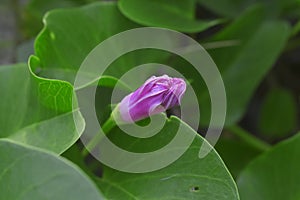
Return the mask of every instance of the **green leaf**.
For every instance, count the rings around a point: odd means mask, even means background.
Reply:
[[[30,65],[33,71],[42,77],[52,78],[66,81],[73,83],[78,69],[85,58],[89,54],[91,50],[103,41],[111,36],[126,30],[139,27],[140,26],[130,21],[120,13],[115,2],[97,2],[83,7],[50,11],[44,18],[45,26],[43,30],[37,38],[35,44],[35,54],[38,59],[35,61],[34,66]],[[154,63],[166,58],[166,54],[150,49],[146,49],[135,52],[135,51],[119,57],[112,65],[108,67],[105,74],[110,76],[119,77],[133,67],[145,63],[152,62]]]
[[[113,2],[99,2],[78,8],[57,10],[49,12],[44,18],[45,26],[43,30],[37,38],[35,44],[35,54],[39,59],[37,65],[40,69],[39,76],[69,81],[71,83],[73,83],[78,69],[89,52],[101,42],[111,36],[118,33],[138,26],[120,14],[115,3]]]
[[[12,199],[29,200],[54,199],[57,200],[69,199],[76,200],[89,199],[98,200],[102,199],[100,193],[94,184],[78,167],[66,160],[53,154],[18,144],[8,140],[0,139],[0,160],[1,158],[0,167],[0,199],[14,200]]]
[[[150,138],[142,139],[129,136],[116,127],[109,136],[111,140],[119,147],[131,152],[150,152],[169,143],[177,132],[177,128],[181,124],[187,137],[195,135],[194,141],[185,153],[177,160],[171,164],[159,170],[147,173],[127,173],[104,167],[103,172],[103,177],[97,181],[102,192],[109,199],[187,199],[226,200],[224,199],[233,200],[239,199],[237,189],[232,178],[218,154],[213,150],[205,157],[201,159],[198,156],[201,145],[207,142],[193,130],[177,118],[171,117],[166,123],[164,128],[158,133]],[[122,159],[122,155],[114,157],[115,162],[118,162],[118,159]],[[179,149],[168,149],[169,155]],[[135,160],[134,163],[146,164],[141,160]],[[161,159],[164,160],[163,153]],[[132,162],[127,164],[133,164]]]
[[[179,0],[172,1],[172,3],[166,0],[154,0],[150,1],[144,0],[120,0],[118,4],[120,9],[122,13],[130,19],[140,24],[148,26],[153,26],[167,28],[190,33],[199,32],[209,28],[221,22],[220,20],[197,20],[194,18],[196,9],[194,0],[189,0],[185,1]]]
[[[245,169],[241,174],[238,180],[238,184],[240,193],[243,200],[283,200],[281,199],[290,200],[300,199],[299,183],[300,185],[300,176],[299,172],[300,164],[299,160],[300,152],[300,132],[297,135],[289,139],[282,142],[275,146],[269,151],[268,151],[251,162]]]
[[[261,114],[259,124],[259,128],[262,134],[271,137],[281,137],[291,133],[296,126],[297,112],[297,108],[295,100],[291,92],[283,89],[274,89],[269,92],[263,101],[261,110]]]
[[[30,73],[26,64],[18,64],[10,66],[2,66],[0,69],[0,89],[2,97],[0,100],[0,128],[0,138],[8,138],[23,143],[50,150],[57,153],[61,153],[74,143],[78,139],[84,128],[84,121],[79,111],[72,110],[72,96],[73,90],[70,84],[62,81],[50,80],[37,77]],[[77,131],[73,120],[77,122]],[[75,118],[73,119],[73,114]]]
[[[46,1],[34,0],[30,0],[22,9],[22,21],[21,27],[22,25],[22,31],[25,37],[31,37],[36,36],[37,33],[43,28],[42,19],[45,13],[53,9],[62,8],[74,7],[82,5],[88,1],[89,0],[56,0]]]
[[[229,26],[212,38],[209,42],[226,41],[235,41],[235,45],[229,47],[212,49],[208,51],[218,67],[222,75],[226,90],[227,102],[227,113],[226,124],[229,125],[234,123],[241,118],[253,93],[266,74],[273,65],[284,47],[289,36],[290,30],[289,26],[287,23],[280,21],[274,21],[266,20],[263,10],[259,7],[253,7],[244,14]],[[207,92],[200,98],[200,102],[202,123],[207,124],[209,121],[210,98]]]

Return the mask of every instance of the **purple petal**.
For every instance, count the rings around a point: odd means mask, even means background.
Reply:
[[[186,85],[183,79],[179,78],[172,78],[166,75],[158,77],[153,76],[146,81],[142,86],[135,91],[126,96],[119,104],[120,113],[122,118],[125,122],[133,122],[147,117],[151,115],[160,113],[172,107],[179,105],[182,97],[186,89]]]

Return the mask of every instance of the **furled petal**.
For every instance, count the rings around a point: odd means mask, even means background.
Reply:
[[[186,85],[183,79],[179,78],[172,78],[166,75],[158,77],[153,76],[146,81],[142,86],[135,91],[126,96],[120,103],[118,107],[121,117],[124,122],[132,122],[140,120],[149,116],[163,112],[168,109],[175,106],[180,105],[180,101],[186,89]]]

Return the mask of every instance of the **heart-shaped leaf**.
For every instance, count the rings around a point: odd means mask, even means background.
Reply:
[[[48,1],[30,0],[22,9],[22,28],[23,34],[27,37],[31,37],[36,36],[37,33],[43,28],[42,19],[45,13],[50,10],[57,8],[62,8],[79,6],[85,3],[85,0],[56,0]]]
[[[171,164],[159,170],[147,173],[127,173],[118,171],[108,167],[104,167],[102,179],[98,179],[98,184],[104,195],[109,199],[187,199],[226,200],[235,200],[239,199],[238,192],[234,182],[226,167],[215,150],[212,150],[205,158],[199,158],[199,151],[202,144],[207,142],[187,125],[177,118],[171,117],[166,123],[164,128],[156,135],[146,139],[130,137],[119,129],[115,128],[109,136],[113,143],[131,152],[150,152],[154,149],[160,148],[169,143],[176,135],[179,125],[183,127],[183,131],[186,135],[186,137],[195,136],[194,141],[184,154],[177,160]],[[128,166],[137,164],[141,166],[147,167],[146,162],[142,156],[139,160],[135,160],[126,164],[130,165]],[[178,149],[167,149],[168,155],[172,155],[173,151],[177,153]],[[118,163],[118,159],[123,159],[122,155],[114,157],[114,161]],[[164,153],[162,153],[160,162],[165,161]]]
[[[78,8],[50,11],[44,18],[45,26],[43,30],[36,40],[35,47],[35,54],[39,59],[39,63],[36,64],[41,70],[38,75],[40,76],[52,78],[57,78],[62,80],[66,80],[73,83],[78,69],[85,58],[93,48],[105,39],[112,35],[128,29],[137,27],[137,25],[131,22],[121,15],[118,10],[115,3],[111,2],[101,2]],[[66,38],[70,38],[67,41]]]
[[[104,40],[120,32],[139,27],[140,26],[129,20],[120,13],[115,2],[98,2],[81,7],[71,9],[55,10],[48,13],[44,19],[45,23],[45,27],[37,38],[35,44],[35,54],[38,59],[35,60],[34,65],[30,65],[33,71],[42,77],[53,78],[67,81],[73,83],[77,72],[83,61],[90,51]],[[123,57],[121,55],[107,70],[106,74],[111,75],[115,77],[119,77],[133,67],[137,65],[149,62],[156,62],[166,58],[166,55],[160,52],[149,49],[145,49],[137,52],[129,53]],[[109,66],[100,66],[104,68]]]

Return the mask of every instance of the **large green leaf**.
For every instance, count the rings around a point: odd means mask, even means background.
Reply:
[[[194,141],[185,153],[177,160],[171,164],[157,171],[146,173],[125,173],[104,166],[103,177],[97,180],[100,188],[105,196],[109,199],[187,199],[226,200],[224,199],[233,200],[239,199],[237,189],[232,178],[218,154],[213,150],[205,157],[201,159],[198,156],[201,144],[208,143],[193,130],[177,118],[172,117],[166,123],[164,128],[156,135],[150,138],[142,139],[130,137],[123,132],[116,128],[110,134],[110,139],[117,145],[131,152],[150,152],[154,149],[160,148],[169,143],[176,134],[178,126],[182,124],[184,133],[189,137],[195,135]],[[139,163],[139,165],[145,165],[143,158],[139,158],[142,160],[137,160],[127,164]],[[114,157],[115,162],[118,162],[118,159],[123,159],[122,155]],[[169,155],[179,149],[168,149]],[[161,161],[165,160],[163,152],[161,156]]]
[[[60,79],[73,83],[78,69],[85,58],[89,54],[91,50],[103,41],[111,36],[123,31],[134,28],[140,27],[126,18],[120,13],[115,2],[98,2],[79,8],[56,10],[50,12],[44,17],[45,26],[43,30],[37,38],[35,44],[35,55],[39,58],[33,67],[39,70],[38,75],[43,77]],[[130,53],[116,60],[112,66],[108,68],[107,74],[118,77],[133,67],[144,62],[156,62],[166,57],[166,55],[152,50],[147,49],[136,52],[138,54]],[[103,68],[106,66],[98,66]]]
[[[34,200],[49,199],[62,200],[69,199],[76,200],[89,199],[98,200],[102,199],[99,191],[92,181],[77,167],[68,161],[50,153],[49,153],[21,145],[8,140],[1,139],[0,142],[0,192],[0,199],[11,200]]]
[[[128,29],[138,27],[120,14],[115,4],[111,2],[100,2],[102,3],[91,4],[87,6],[73,9],[55,10],[48,13],[44,19],[45,23],[45,27],[36,40],[35,47],[35,52],[40,61],[39,66],[42,70],[39,75],[54,78],[63,79],[73,83],[77,70],[84,59],[93,48],[105,39],[112,35]]]
[[[21,22],[22,30],[24,37],[31,37],[36,36],[36,35],[43,27],[42,19],[45,13],[53,9],[61,8],[74,7],[79,6],[83,4],[94,0],[53,0],[49,1],[33,0],[29,0],[24,7],[24,9],[22,6],[22,15]]]
[[[173,29],[179,31],[192,33],[195,32],[199,32],[209,28],[221,22],[219,20],[195,20],[195,10],[196,8],[194,0],[189,0],[185,1],[179,0],[172,1],[172,3],[166,0],[154,0],[150,1],[144,0],[120,0],[118,5],[122,13],[130,19],[134,21],[143,25],[160,27]]]
[[[0,69],[0,89],[1,93],[0,106],[1,115],[0,116],[0,137],[9,138],[20,142],[50,150],[57,153],[61,153],[74,143],[78,139],[84,128],[84,121],[78,111],[72,111],[72,86],[68,83],[61,81],[44,79],[37,77],[30,73],[26,64],[18,64],[10,66],[2,66]],[[78,125],[77,131],[74,123],[73,114]]]
[[[285,136],[291,133],[296,126],[297,116],[297,107],[296,102],[292,94],[287,90],[281,89],[277,88],[279,89],[274,89],[267,93],[262,105],[259,126],[261,133],[272,138],[281,137]]]
[[[222,75],[226,90],[227,102],[227,113],[226,124],[232,124],[241,118],[253,93],[265,75],[273,65],[283,48],[289,36],[289,26],[287,23],[280,21],[271,21],[266,19],[263,10],[259,7],[254,7],[250,9],[242,16],[211,39],[210,42],[234,40],[235,45],[229,47],[212,49],[208,51],[218,67]],[[203,123],[207,124],[209,120],[209,113],[210,105],[208,92],[200,98],[200,104]]]
[[[300,164],[299,160],[300,152],[300,132],[297,135],[287,140],[282,142],[275,146],[269,151],[260,156],[250,163],[241,174],[238,180],[238,184],[242,200],[280,200],[284,199],[289,200],[295,200],[300,198],[300,193],[299,189],[300,181],[300,176],[299,172]]]

